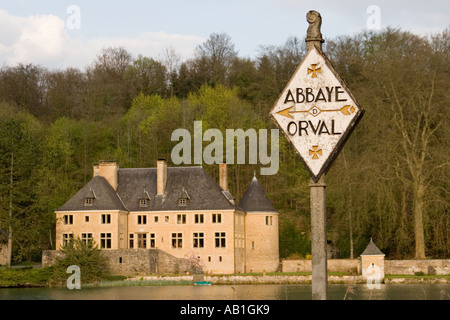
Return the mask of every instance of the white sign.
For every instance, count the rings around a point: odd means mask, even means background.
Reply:
[[[312,179],[316,181],[326,172],[342,148],[356,124],[364,113],[344,83],[340,78],[326,57],[314,47],[307,54],[303,61],[299,66],[270,113],[273,118],[297,151],[310,173]]]

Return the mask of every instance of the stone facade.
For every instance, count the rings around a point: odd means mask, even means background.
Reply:
[[[7,245],[0,242],[0,266],[2,265],[6,265],[7,263]]]
[[[450,260],[435,260],[429,259],[431,260],[386,260],[384,264],[385,265],[384,269],[386,274],[401,275],[413,275],[420,272],[426,275],[450,275]]]
[[[7,247],[8,240],[8,236],[6,232],[4,232],[0,227],[0,266],[3,265],[7,265],[8,255],[8,245]]]
[[[119,275],[137,275],[160,274],[177,274],[181,273],[192,272],[189,263],[186,259],[181,259],[170,255],[163,251],[156,249],[127,249],[123,250],[103,250],[102,255],[108,258],[108,265],[112,274]],[[43,252],[42,261],[42,267],[49,266],[55,263],[56,259],[60,259],[64,257],[63,252],[56,250],[47,250]]]
[[[384,278],[385,274],[384,265],[385,256],[375,244],[371,238],[371,241],[363,252],[360,257],[361,261],[361,272],[364,279],[369,279],[377,281],[377,280],[381,282]]]
[[[166,161],[158,160],[156,168],[132,169],[119,169],[115,161],[102,161],[93,168],[94,178],[59,209],[55,211],[56,217],[56,248],[59,249],[70,242],[76,236],[85,241],[94,241],[108,255],[113,255],[111,259],[114,269],[134,272],[134,267],[138,272],[165,273],[161,263],[158,268],[147,268],[149,257],[142,257],[143,261],[139,263],[140,252],[131,254],[132,250],[141,250],[158,253],[159,261],[163,261],[162,252],[177,259],[185,259],[191,256],[198,257],[206,273],[221,274],[252,272],[273,272],[279,269],[278,227],[278,213],[271,205],[255,177],[246,193],[238,207],[228,189],[226,165],[220,165],[220,183],[215,182],[201,167],[186,167],[168,168]],[[123,256],[115,256],[116,252],[123,252]],[[125,267],[133,261],[137,265]],[[118,267],[116,261],[122,261]],[[177,268],[170,267],[171,272]]]
[[[355,274],[360,274],[360,263],[359,259],[328,259],[327,262],[327,266],[328,272],[344,273]],[[312,272],[312,260],[282,260],[282,272]]]
[[[248,260],[246,267],[246,272],[277,272],[280,266],[278,247],[279,240],[278,238],[279,218],[278,214],[263,212],[252,212],[246,214],[246,246],[247,254],[246,256]]]

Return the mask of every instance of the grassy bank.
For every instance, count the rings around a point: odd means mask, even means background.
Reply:
[[[10,268],[0,267],[0,288],[11,287],[43,287],[47,286],[50,282],[52,277],[53,269],[51,268],[40,268],[38,269],[30,267]]]
[[[10,268],[0,267],[0,288],[42,287],[64,287],[66,283],[56,282],[54,278],[55,271],[52,267],[38,268],[25,267],[21,268]],[[167,275],[155,276],[155,279],[149,280],[148,277],[137,277],[132,280],[127,280],[127,276],[110,276],[105,279],[91,283],[83,283],[84,287],[112,287],[129,286],[169,286],[192,285],[192,281],[186,279],[186,275]],[[279,282],[279,277],[302,276],[310,276],[312,273],[304,272],[290,272],[288,273],[252,273],[229,275],[214,275],[211,277],[231,277],[235,276],[240,278],[240,282],[244,281],[247,276],[250,282],[256,277],[273,276],[277,276]],[[393,279],[404,280],[404,283],[421,283],[424,281],[429,281],[435,279],[446,279],[450,283],[450,275],[386,275],[385,278],[389,280]],[[334,273],[330,272],[328,276],[352,276],[351,274],[339,273]]]
[[[66,284],[55,278],[61,275],[52,267],[37,268],[27,267],[10,268],[0,267],[0,288],[46,287],[64,287]],[[119,281],[127,278],[124,276],[110,276],[103,280],[106,281]],[[97,284],[99,282],[94,282],[93,286]],[[68,273],[67,278],[70,276]]]

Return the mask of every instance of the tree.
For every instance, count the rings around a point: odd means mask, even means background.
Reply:
[[[1,100],[19,106],[22,110],[26,110],[35,116],[39,117],[45,114],[45,98],[46,84],[45,77],[46,71],[44,68],[30,64],[24,64],[20,63],[16,66],[3,68],[0,72],[0,94]]]
[[[228,78],[229,68],[233,61],[236,57],[237,53],[229,35],[222,33],[214,33],[210,35],[209,39],[197,47],[195,53],[195,58],[191,62],[191,69],[199,80],[201,85],[206,84],[213,86],[220,84],[224,85],[227,84]]]
[[[45,115],[46,120],[52,121],[65,116],[75,119],[80,119],[86,117],[86,105],[85,98],[88,91],[86,74],[79,70],[74,68],[69,68],[62,71],[50,71],[46,73],[46,77],[47,89],[45,97],[46,105],[46,111]]]
[[[132,97],[142,94],[146,95],[157,94],[163,96],[167,94],[167,71],[165,66],[151,58],[144,57],[140,55],[137,59],[133,61],[133,64],[128,67],[125,73],[125,79],[129,84]]]
[[[14,250],[16,260],[26,259],[30,261],[36,251],[40,250],[39,229],[39,217],[33,209],[36,198],[36,191],[33,187],[36,181],[34,171],[39,164],[41,149],[41,130],[40,125],[33,116],[25,112],[19,112],[13,106],[3,103],[0,108],[4,112],[0,116],[0,206],[0,224],[8,230],[8,263],[10,267]]]
[[[81,273],[81,278],[84,283],[91,283],[100,281],[106,279],[110,274],[110,270],[108,269],[107,258],[103,256],[97,244],[93,241],[85,242],[78,237],[73,239],[71,243],[60,249],[64,257],[57,260],[54,266],[52,266],[53,270],[52,280],[61,284],[65,283],[67,276],[66,270],[70,266],[74,265],[80,267]]]
[[[130,91],[124,78],[125,73],[127,69],[131,64],[133,60],[131,54],[121,47],[117,48],[104,48],[93,63],[87,70],[88,90],[85,97],[86,101],[85,106],[88,111],[87,116],[91,119],[100,119],[106,116],[111,118],[123,115],[129,107],[131,103]]]
[[[448,211],[443,190],[448,189],[448,180],[445,171],[449,165],[448,145],[444,142],[447,130],[443,124],[448,117],[448,110],[445,106],[448,99],[445,87],[449,72],[448,66],[444,63],[447,55],[443,53],[449,44],[448,35],[431,39],[398,30],[387,29],[377,33],[363,33],[353,38],[343,38],[327,46],[339,72],[344,75],[355,95],[366,110],[366,115],[330,172],[329,179],[345,179],[347,187],[335,191],[330,187],[332,201],[337,204],[345,200],[338,208],[343,212],[336,215],[352,212],[352,220],[336,217],[336,221],[350,221],[355,237],[355,247],[362,247],[361,241],[367,243],[371,235],[377,240],[377,244],[388,254],[405,256],[408,251],[414,251],[414,256],[419,259],[425,258],[425,250],[433,248],[431,252],[446,251],[444,244],[449,241],[443,230],[449,230]],[[348,202],[348,195],[357,196],[358,202]],[[334,199],[333,192],[340,195]]]

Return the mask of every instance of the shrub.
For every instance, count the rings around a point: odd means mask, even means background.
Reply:
[[[52,279],[56,284],[64,285],[67,279],[71,275],[67,274],[67,267],[74,265],[80,267],[81,273],[81,281],[85,283],[93,283],[107,279],[110,274],[108,267],[108,259],[100,253],[102,252],[94,242],[90,242],[86,243],[79,238],[75,238],[69,245],[63,247],[61,250],[63,254],[64,258],[58,259],[53,267],[54,271]]]

